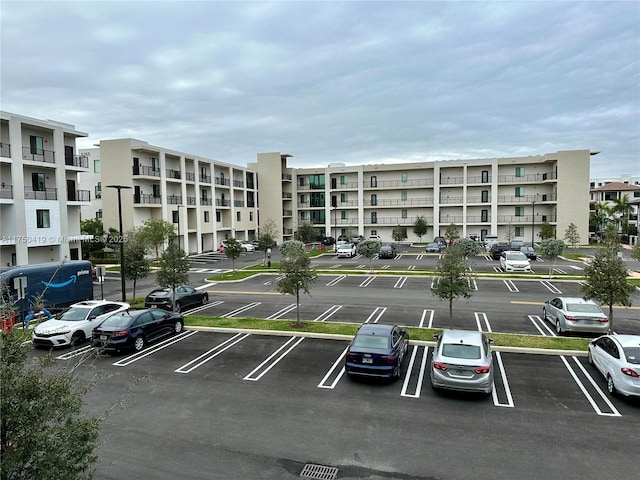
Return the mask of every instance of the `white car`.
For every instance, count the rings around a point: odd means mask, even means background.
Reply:
[[[607,388],[610,394],[619,393],[626,396],[640,396],[640,335],[613,335],[605,335],[593,340],[589,343],[588,356],[589,363],[597,368],[603,375],[607,381]]]
[[[243,251],[248,252],[254,252],[256,249],[255,245],[254,245],[251,243],[246,242],[242,242],[241,245]]]
[[[42,346],[50,348],[61,346],[73,346],[91,338],[92,330],[99,325],[108,317],[118,312],[125,311],[131,307],[128,303],[99,300],[88,300],[71,305],[67,310],[58,316],[42,323],[35,327],[32,334],[32,344],[36,347]]]
[[[530,262],[526,255],[519,251],[503,251],[500,257],[500,264],[502,268],[505,272],[531,272],[531,267]]]
[[[356,254],[356,246],[352,243],[346,243],[339,245],[336,254],[338,258],[353,258]]]

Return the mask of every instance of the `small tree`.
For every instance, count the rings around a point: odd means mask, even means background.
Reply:
[[[637,261],[640,261],[640,239],[638,239],[635,244],[631,251],[631,257]]]
[[[553,226],[551,225],[547,222],[543,222],[540,227],[540,232],[539,230],[538,237],[543,241],[549,239],[551,239],[555,237],[555,232]]]
[[[301,242],[305,243],[309,243],[317,241],[318,237],[318,232],[309,221],[305,221],[299,225],[298,230],[298,238]]]
[[[2,389],[0,400],[0,479],[5,480],[62,479],[83,480],[92,478],[92,468],[98,457],[94,452],[98,445],[100,418],[87,416],[82,412],[84,394],[93,386],[93,382],[79,381],[74,378],[71,372],[57,368],[55,359],[50,355],[34,360],[29,355],[31,347],[23,344],[23,339],[16,334],[14,329],[14,333],[3,333],[0,337],[0,382]]]
[[[421,243],[422,240],[422,236],[427,234],[428,228],[428,224],[424,216],[417,216],[417,217],[413,225],[413,232],[418,238]]]
[[[365,240],[358,243],[357,249],[357,253],[369,259],[370,267],[370,271],[374,270],[373,269],[372,264],[372,259],[380,252],[381,246],[380,242],[373,240]]]
[[[133,280],[133,298],[135,299],[137,280],[148,276],[151,271],[151,261],[146,256],[147,245],[141,228],[135,228],[127,233],[127,241],[124,245],[124,249],[125,262],[124,269],[122,273],[127,280]]]
[[[392,237],[396,242],[400,242],[406,239],[407,237],[407,228],[398,225],[398,226],[393,229],[392,233]]]
[[[459,297],[469,298],[472,294],[470,280],[472,277],[469,272],[468,264],[464,249],[454,243],[452,246],[446,249],[437,264],[438,276],[435,280],[431,289],[432,293],[441,299],[449,302],[449,323],[451,329],[452,327],[452,317],[453,301]]]
[[[609,333],[613,332],[613,305],[631,306],[631,294],[636,288],[627,281],[627,268],[622,258],[618,256],[619,244],[615,241],[604,242],[603,247],[599,249],[591,263],[584,268],[585,281],[581,288],[584,298],[594,300],[609,307]]]
[[[258,239],[258,248],[264,252],[263,261],[263,265],[267,265],[267,255],[268,249],[272,248],[275,243],[276,239],[277,231],[277,227],[275,223],[272,219],[267,219],[262,226],[259,232]]]
[[[550,266],[549,278],[552,278],[553,270],[555,266],[558,255],[559,256],[563,253],[565,246],[564,242],[562,240],[548,239],[544,239],[540,244],[540,251],[539,249],[541,255],[549,258],[552,263]]]
[[[468,238],[460,238],[454,241],[453,245],[459,247],[464,253],[465,257],[469,257],[478,255],[482,251],[478,243]]]
[[[460,237],[460,235],[459,228],[453,223],[452,223],[447,226],[444,236],[450,245],[454,242],[453,241]]]
[[[89,235],[93,237],[91,241],[81,241],[83,254],[86,254],[88,259],[95,252],[102,251],[105,245],[103,240],[104,234],[103,224],[101,220],[96,218],[84,220],[80,221],[80,230],[82,234]]]
[[[282,257],[280,261],[280,271],[283,276],[276,284],[278,291],[284,294],[296,295],[296,325],[301,326],[299,308],[301,291],[309,295],[309,287],[315,282],[317,275],[310,267],[310,259],[305,250],[304,244],[299,241],[287,241],[282,244],[280,250]]]
[[[505,234],[505,238],[508,243],[515,239],[515,229],[513,225],[512,224],[508,224],[506,228],[507,228]]]
[[[160,257],[159,268],[157,275],[157,282],[160,286],[170,288],[172,292],[172,308],[175,312],[178,310],[175,299],[175,291],[178,286],[188,283],[189,279],[189,273],[190,263],[185,253],[175,241],[171,241],[168,246]]]
[[[574,249],[578,243],[579,244],[580,240],[580,236],[577,228],[574,223],[570,223],[565,232],[564,236],[564,240],[572,246]]]
[[[232,237],[227,240],[227,244],[224,250],[225,256],[230,259],[231,259],[232,263],[232,270],[235,271],[235,259],[239,258],[243,250],[241,243],[236,240],[236,239]]]
[[[145,243],[154,249],[156,258],[159,258],[159,251],[165,244],[167,242],[175,236],[175,228],[172,223],[161,219],[151,219],[144,222],[142,229],[142,234],[145,240]]]

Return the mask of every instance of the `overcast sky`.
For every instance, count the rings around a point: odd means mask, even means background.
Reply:
[[[336,161],[351,164],[536,155],[560,150],[585,149],[602,152],[591,160],[591,178],[640,174],[640,2],[636,1],[377,2],[282,1],[270,2],[162,1],[122,2],[0,1],[1,52],[1,109],[12,113],[70,123],[90,136],[77,143],[83,149],[102,139],[132,137],[170,149],[240,165],[255,161],[257,152],[284,152],[294,155],[290,167],[325,166]]]

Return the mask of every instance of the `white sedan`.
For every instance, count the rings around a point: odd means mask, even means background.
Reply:
[[[626,396],[640,396],[640,335],[613,335],[605,335],[593,340],[589,343],[588,356],[589,363],[597,368],[603,375],[607,381],[607,388],[610,394],[619,393]]]
[[[244,242],[240,244],[242,245],[241,246],[244,252],[254,252],[256,248],[252,243]]]
[[[353,258],[356,254],[356,246],[352,243],[344,243],[339,245],[336,253],[338,258]]]
[[[519,251],[503,251],[500,257],[500,264],[502,268],[505,272],[531,272],[531,267],[530,262],[526,255]]]

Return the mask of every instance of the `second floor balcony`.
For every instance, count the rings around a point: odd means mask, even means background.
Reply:
[[[91,202],[90,191],[88,190],[68,190],[67,193],[67,201],[72,202]]]
[[[22,152],[23,156],[23,160],[39,162],[51,163],[55,163],[55,152],[50,150],[33,149],[30,147],[24,147]]]
[[[57,200],[57,188],[46,188],[35,190],[31,187],[25,187],[24,194],[26,200]]]

